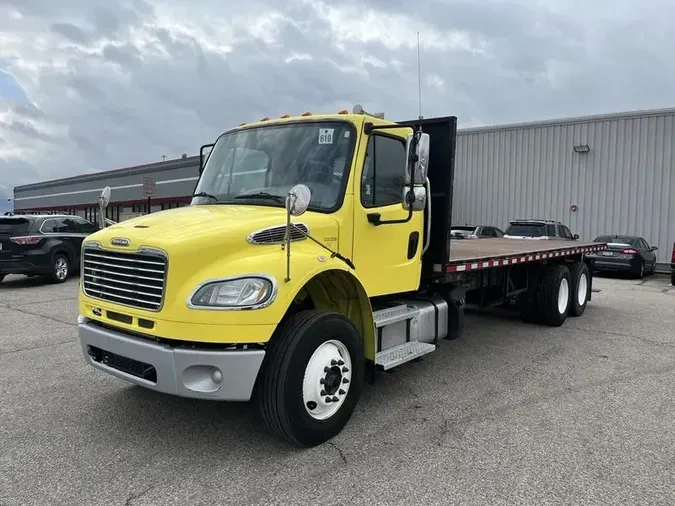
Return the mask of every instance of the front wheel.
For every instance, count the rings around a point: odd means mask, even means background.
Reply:
[[[361,393],[364,377],[364,358],[361,336],[350,320],[339,314],[326,311],[308,310],[295,314],[282,324],[270,344],[262,367],[257,396],[262,417],[267,426],[278,436],[298,446],[310,447],[323,443],[338,434],[350,419]]]

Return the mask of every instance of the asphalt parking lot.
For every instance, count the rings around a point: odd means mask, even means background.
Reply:
[[[440,352],[381,377],[375,387],[368,387],[350,424],[333,442],[310,450],[291,449],[267,434],[252,406],[189,401],[160,395],[130,385],[85,366],[76,339],[76,279],[57,286],[10,275],[0,288],[0,505],[139,505],[230,504],[242,505],[511,504],[675,504],[675,290],[665,276],[644,280],[596,278],[597,292],[582,318],[569,320],[559,329],[524,324],[515,318],[492,313],[470,314],[464,338],[444,344]]]

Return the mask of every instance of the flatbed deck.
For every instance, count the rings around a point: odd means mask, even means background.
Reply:
[[[449,272],[496,267],[503,265],[533,261],[552,257],[595,252],[606,248],[605,244],[599,243],[552,239],[540,240],[493,238],[471,239],[451,240],[450,247],[450,260],[445,270]]]

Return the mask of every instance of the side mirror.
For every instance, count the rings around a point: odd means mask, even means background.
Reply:
[[[650,249],[650,251],[654,251],[658,250],[658,247],[656,246],[651,246]]]
[[[574,234],[573,237],[576,241],[577,240],[579,239],[579,235],[578,234]]]
[[[103,190],[99,198],[99,229],[105,228],[106,224],[105,210],[108,206],[110,201],[111,191],[110,186],[106,186]]]
[[[417,186],[411,187],[407,185],[403,189],[402,200],[403,208],[406,210],[410,210],[411,205],[413,211],[419,211],[424,209],[426,205],[427,193],[426,187],[422,186]]]
[[[200,150],[199,173],[199,175],[201,175],[203,171],[205,163],[207,161],[212,149],[215,144],[216,143],[213,143],[209,144],[201,145]],[[205,156],[204,151],[207,149],[209,149],[208,153]]]
[[[430,135],[427,133],[416,132],[408,135],[406,145],[406,167],[405,172],[406,176],[405,181],[407,185],[425,184],[427,177],[429,160],[430,144]]]
[[[111,193],[111,189],[110,186],[106,186],[103,190],[100,197],[101,206],[104,210],[109,205]]]
[[[290,216],[299,216],[305,213],[311,201],[311,191],[308,186],[301,184],[297,184],[290,189],[286,198],[285,205],[287,211]]]

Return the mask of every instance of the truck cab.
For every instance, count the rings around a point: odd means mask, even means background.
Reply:
[[[305,115],[243,124],[220,135],[204,157],[191,205],[135,218],[109,226],[87,238],[83,246],[79,301],[79,338],[88,364],[139,385],[179,396],[217,400],[246,401],[257,397],[267,424],[286,438],[300,445],[315,445],[336,433],[346,423],[358,399],[367,369],[362,364],[377,362],[376,307],[379,298],[419,291],[422,280],[422,254],[430,248],[429,187],[426,170],[429,162],[429,135],[410,125],[395,123],[365,113],[332,115]],[[436,122],[444,126],[449,139],[454,141],[455,117]],[[404,307],[390,317],[409,323],[412,309]],[[449,203],[447,189],[438,196]],[[409,357],[421,351],[408,346]],[[447,225],[448,219],[439,219],[438,228]],[[443,326],[432,337],[443,337]]]

